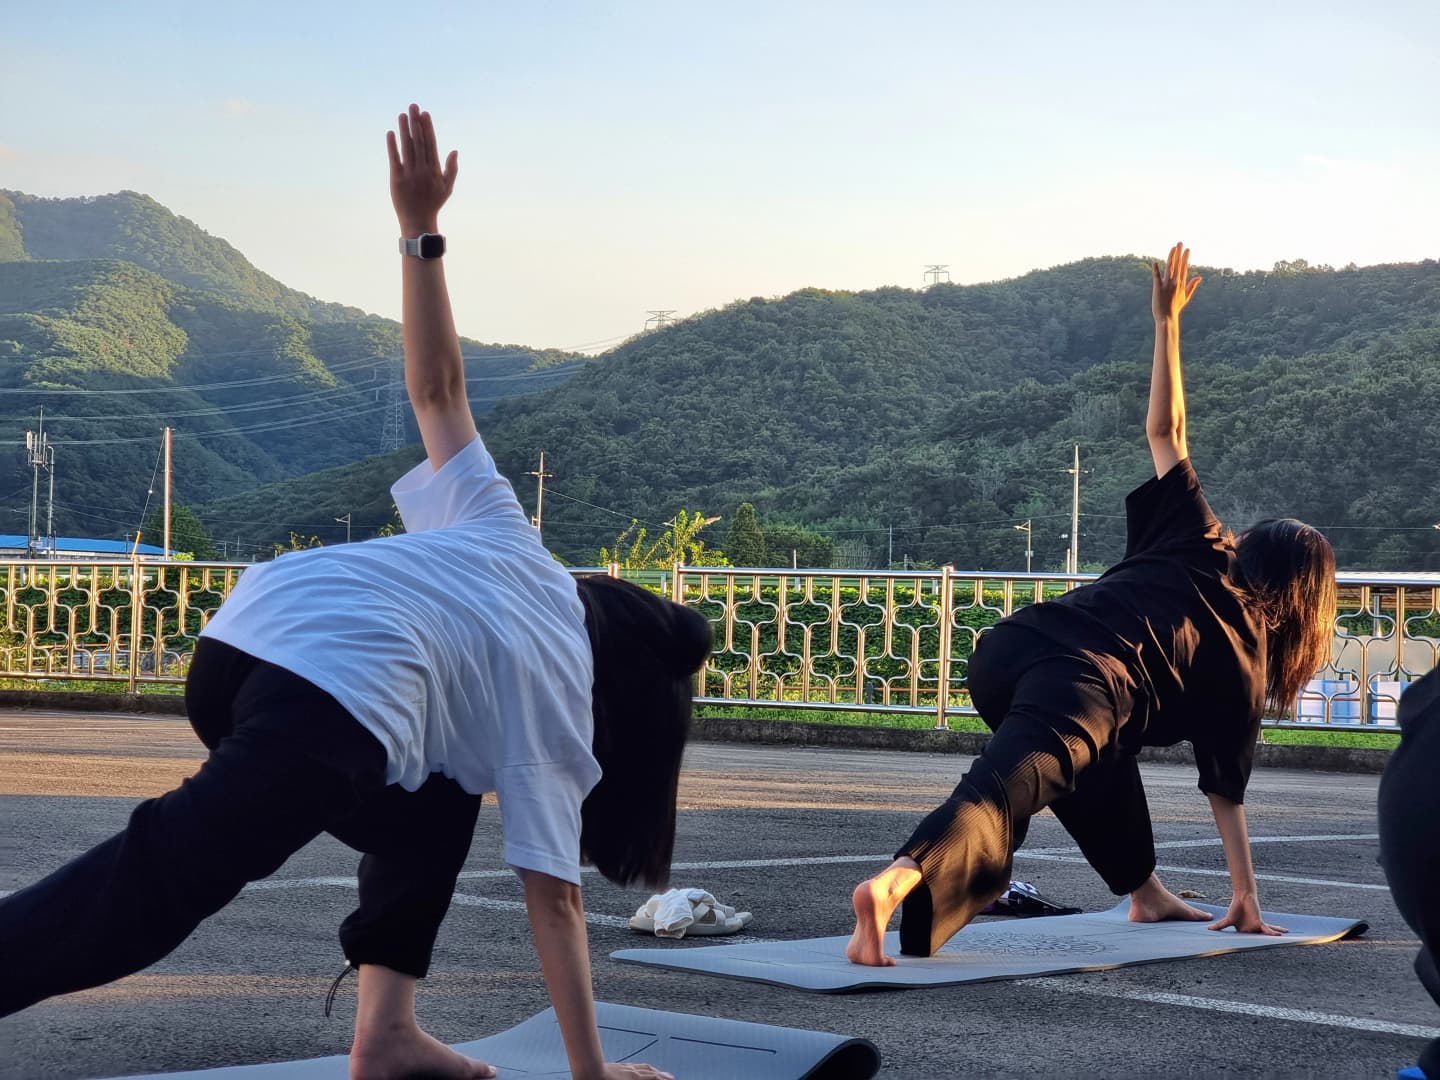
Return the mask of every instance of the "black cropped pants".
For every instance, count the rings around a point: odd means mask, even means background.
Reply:
[[[1105,658],[1063,654],[1055,645],[1026,628],[1002,623],[983,638],[971,659],[967,680],[973,703],[994,734],[947,801],[925,818],[896,856],[912,857],[921,868],[922,882],[903,902],[900,932],[901,953],[929,957],[1009,886],[1013,855],[1025,839],[1030,818],[1048,805],[1115,895],[1126,895],[1144,882],[1154,870],[1155,858],[1151,820],[1135,757],[1118,749],[1117,735],[1130,710],[1119,668]]]
[[[0,900],[0,1017],[52,996],[103,984],[148,967],[180,945],[202,920],[225,906],[246,884],[274,873],[288,857],[325,831],[364,853],[359,870],[359,907],[341,924],[341,944],[350,963],[377,963],[421,978],[427,973],[433,945],[469,848],[480,801],[437,773],[415,793],[385,784],[386,756],[380,743],[330,696],[296,675],[209,638],[200,639],[185,690],[190,722],[211,753],[197,773],[171,792],[136,806],[124,831],[26,889]]]
[[[1403,731],[1400,744],[1392,753],[1380,782],[1378,804],[1381,862],[1396,905],[1422,943],[1414,965],[1418,977],[1436,1003],[1440,1005],[1440,972],[1437,968],[1437,956],[1440,952],[1440,838],[1436,832],[1440,816],[1440,788],[1435,781],[1440,772],[1440,671],[1434,671],[1414,685],[1402,696],[1397,715]],[[1440,1078],[1440,1038],[1431,1042],[1420,1056],[1419,1065],[1428,1078]]]

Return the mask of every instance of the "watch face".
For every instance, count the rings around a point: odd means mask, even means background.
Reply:
[[[426,259],[438,258],[445,253],[445,238],[437,234],[424,234],[419,239],[419,257]]]

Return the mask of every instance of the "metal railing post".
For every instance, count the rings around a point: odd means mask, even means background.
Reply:
[[[940,606],[939,643],[936,730],[948,730],[947,708],[951,662],[953,601],[952,577],[954,569],[953,565],[947,564],[941,567],[940,586]]]
[[[140,559],[138,552],[132,557],[131,566],[132,575],[131,586],[131,637],[127,678],[128,691],[132,693],[136,691],[139,661],[141,631],[143,626],[142,611],[144,588]]]

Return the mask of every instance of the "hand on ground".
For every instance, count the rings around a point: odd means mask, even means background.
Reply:
[[[1217,931],[1232,927],[1239,933],[1256,933],[1268,936],[1279,936],[1288,933],[1287,928],[1271,925],[1264,922],[1256,896],[1246,896],[1233,898],[1225,916],[1210,925],[1209,929]]]
[[[645,1064],[633,1064],[607,1063],[603,1074],[604,1080],[675,1080],[673,1075]]]

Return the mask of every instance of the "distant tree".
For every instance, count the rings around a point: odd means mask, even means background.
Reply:
[[[726,566],[730,564],[723,552],[717,549],[707,549],[698,534],[706,527],[720,520],[718,516],[708,518],[698,512],[691,513],[682,508],[657,540],[649,541],[647,529],[637,521],[617,537],[614,548],[601,548],[599,557],[602,564],[618,562],[623,569],[669,569],[678,563],[689,566]]]
[[[171,514],[170,547],[172,551],[188,553],[195,559],[201,561],[218,559],[219,551],[194,510],[184,504],[172,503]],[[141,526],[141,542],[158,546],[163,545],[164,531],[163,508],[157,508],[148,514]]]
[[[749,502],[743,502],[739,506],[731,523],[725,543],[725,553],[732,565],[743,567],[761,567],[767,565],[767,547],[766,538],[757,521],[754,506]]]
[[[273,544],[274,558],[289,552],[311,549],[325,546],[316,534],[306,538],[295,532],[290,531],[288,543],[284,544]]]
[[[830,538],[800,526],[784,524],[769,524],[764,529],[767,558],[781,565],[792,565],[802,568],[829,568],[835,565],[835,544]],[[729,552],[733,561],[733,552]]]

